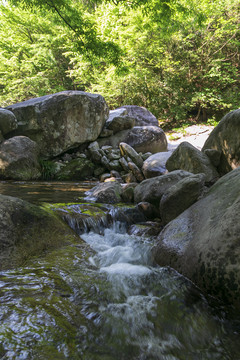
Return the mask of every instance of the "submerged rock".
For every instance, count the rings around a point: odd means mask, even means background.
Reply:
[[[156,237],[159,233],[162,227],[159,222],[153,222],[149,221],[142,224],[134,224],[129,227],[128,232],[129,235],[133,235],[138,236],[150,238],[148,237]]]
[[[103,232],[104,229],[108,227],[112,224],[112,220],[111,216],[109,216],[107,207],[102,206],[95,206],[83,203],[85,204],[53,204],[49,207],[56,212],[70,227],[76,233],[79,235],[92,231],[99,234]]]
[[[240,224],[239,220],[240,208],[240,167],[225,175],[212,186],[207,195],[193,205],[168,224],[159,235],[154,252],[157,263],[162,266],[171,266],[182,274],[190,279],[207,293],[218,297],[224,301],[234,304],[239,307],[240,287]]]
[[[46,250],[56,248],[56,246],[61,246],[70,241],[79,241],[77,237],[67,225],[63,223],[60,219],[49,212],[20,199],[8,196],[0,195],[0,231],[1,235],[0,242],[0,270],[14,267],[21,264],[31,257],[37,255]]]
[[[36,179],[40,178],[41,174],[39,160],[38,162],[39,149],[36,143],[27,137],[23,136],[17,136],[4,141],[0,145],[0,179],[26,180]]]

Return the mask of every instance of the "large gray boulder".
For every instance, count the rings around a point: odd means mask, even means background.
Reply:
[[[87,93],[79,91],[64,91],[55,94],[29,100],[9,106],[7,109],[12,111],[15,115],[18,121],[18,128],[11,135],[23,135],[27,136],[38,143],[41,155],[46,158],[54,157],[72,148],[78,147],[81,144],[93,141],[98,137],[108,116],[109,111],[106,103],[104,99],[101,95]]]
[[[1,131],[2,135],[5,135],[14,130],[17,128],[17,120],[15,116],[11,111],[1,108],[0,109],[0,133]]]
[[[169,157],[173,154],[169,151],[167,152],[161,152],[154,154],[150,156],[144,161],[142,169],[145,178],[150,178],[158,176],[165,174],[167,170],[166,167],[166,163]]]
[[[124,115],[128,115],[130,117],[135,119],[135,125],[138,126],[158,126],[158,121],[156,117],[148,110],[146,108],[134,105],[125,105],[115,110],[116,111],[120,111],[124,112]]]
[[[193,174],[182,170],[177,170],[170,173],[145,180],[135,187],[134,192],[134,203],[144,202],[148,202],[159,207],[159,203],[164,193],[172,186],[176,184],[181,180],[186,177],[188,177]]]
[[[206,182],[210,182],[214,181],[218,179],[219,175],[216,169],[213,165],[208,156],[199,150],[189,143],[185,141],[181,143],[168,159],[166,165],[167,170],[171,171],[175,170],[180,169],[194,173],[194,174],[203,173],[206,175]]]
[[[236,304],[239,308],[240,286],[240,224],[239,220],[240,208],[240,167],[225,175],[212,186],[206,196],[194,204],[166,226],[160,234],[154,252],[155,259],[160,266],[170,266],[189,278],[207,293],[218,297],[227,302]]]
[[[193,174],[188,177],[184,178],[174,185],[169,188],[164,194],[161,199],[160,204],[160,216],[163,224],[166,224],[175,218],[184,211],[192,205],[192,204],[196,202],[202,193],[204,188],[205,174]]]
[[[17,136],[4,141],[0,145],[0,179],[26,180],[37,179],[41,176],[40,165],[38,161],[39,149],[37,144],[33,141],[27,137],[23,136]]]
[[[202,151],[204,151],[207,149],[213,149],[217,150],[221,153],[220,162],[218,166],[218,169],[221,175],[225,174],[233,169],[237,168],[240,164],[240,109],[238,109],[229,113],[225,115],[216,127],[211,133],[203,146]]]
[[[80,241],[71,229],[59,219],[51,213],[20,199],[8,196],[0,195],[0,231],[1,235],[0,240],[0,270],[14,267],[23,263],[31,256],[38,255],[43,251],[60,246],[70,241]]]
[[[163,130],[157,126],[136,126],[131,129],[121,131],[109,137],[105,138],[99,138],[98,141],[100,147],[107,145],[111,146],[118,149],[120,143],[123,142],[128,144],[134,148],[138,152],[146,153],[147,152],[155,153],[163,151],[167,151],[167,139],[165,134]]]

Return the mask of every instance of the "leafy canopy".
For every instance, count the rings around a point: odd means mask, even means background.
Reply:
[[[102,93],[111,108],[127,104],[133,104],[147,107],[151,111],[161,120],[163,125],[174,122],[182,122],[189,118],[200,120],[221,116],[225,112],[238,107],[240,40],[239,25],[240,21],[239,2],[234,0],[96,0],[10,0],[0,6],[0,98],[2,106],[17,101],[66,89],[74,89]]]

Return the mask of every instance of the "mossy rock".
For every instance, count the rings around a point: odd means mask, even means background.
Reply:
[[[49,211],[53,211],[60,217],[79,235],[89,231],[100,232],[105,228],[112,224],[112,218],[109,214],[109,209],[99,204],[94,204],[94,205],[86,203],[81,204],[77,203],[73,203],[63,204],[60,203],[56,204],[44,204],[43,206]]]
[[[1,234],[0,247],[0,269],[8,269],[22,264],[28,259],[33,256],[38,255],[47,250],[52,249],[70,242],[75,242],[80,240],[75,233],[55,214],[48,210],[48,211],[20,199],[8,196],[0,195],[0,230]]]
[[[83,158],[76,158],[65,164],[59,171],[56,175],[57,180],[84,180],[89,177],[91,177],[94,173],[94,165],[90,160]]]

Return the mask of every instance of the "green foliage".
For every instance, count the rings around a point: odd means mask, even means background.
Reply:
[[[45,160],[41,159],[39,160],[41,171],[41,178],[44,180],[52,180],[54,178],[56,170],[56,166],[55,163],[49,160]]]
[[[217,120],[225,113],[238,107],[240,34],[239,29],[239,2],[235,0],[204,0],[200,2],[196,0],[94,0],[11,0],[11,6],[1,6],[0,13],[0,99],[2,106],[20,100],[68,89],[74,89],[101,93],[106,99],[111,109],[126,104],[133,104],[146,107],[158,117],[162,124],[182,124],[187,120],[204,121],[215,116]]]
[[[21,101],[30,98],[69,89],[79,89],[78,84],[75,84],[69,76],[69,73],[74,65],[70,56],[82,56],[84,60],[93,64],[103,56],[106,63],[118,62],[120,51],[119,46],[109,41],[104,43],[97,35],[93,21],[88,15],[84,20],[80,10],[75,12],[67,6],[66,19],[70,16],[72,25],[68,26],[57,13],[48,12],[39,5],[45,2],[40,2],[38,7],[31,6],[31,9],[21,6],[18,7],[0,6],[0,105],[5,106],[11,103]],[[14,3],[21,3],[17,1]]]

